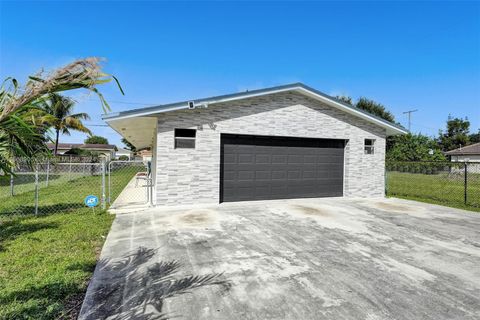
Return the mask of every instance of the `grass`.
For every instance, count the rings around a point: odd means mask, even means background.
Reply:
[[[464,202],[464,180],[463,176],[459,176],[444,174],[431,174],[405,173],[392,171],[387,173],[387,195],[407,199],[453,207],[480,212],[480,175],[471,173],[468,177],[467,190],[467,203]]]
[[[41,189],[39,202],[42,215],[32,216],[31,204],[34,193],[30,191],[12,197],[1,199],[0,212],[0,319],[42,319],[75,318],[83,299],[88,281],[92,274],[99,253],[114,217],[102,210],[93,211],[82,204],[86,194],[97,194],[100,190],[99,183],[101,178],[96,175],[68,181]],[[124,169],[112,173],[112,198],[115,198],[137,171]],[[12,210],[15,206],[23,208],[18,210],[21,214],[11,215]]]
[[[48,319],[74,317],[80,306],[88,281],[95,267],[97,255],[107,234],[114,217],[103,211],[93,214],[91,210],[85,209],[78,209],[73,212],[40,217],[20,218],[8,221],[2,224],[0,228],[0,319]]]
[[[35,173],[18,173],[13,179],[13,189],[14,195],[17,195],[35,190]],[[64,173],[60,174],[50,174],[48,178],[48,186],[56,185],[60,185],[68,181],[73,180],[80,178],[85,175],[81,173],[70,173],[72,174]],[[0,179],[0,199],[11,198],[11,192],[10,177]],[[47,186],[47,178],[45,173],[39,173],[39,186],[42,188]]]
[[[78,177],[75,179],[64,177],[58,177],[56,181],[63,181],[60,183],[50,183],[48,187],[43,184],[40,185],[39,196],[39,214],[48,214],[69,211],[84,207],[84,200],[86,196],[91,194],[96,195],[100,200],[102,192],[102,177],[98,175],[88,175]],[[0,220],[13,215],[32,215],[35,211],[34,207],[35,193],[33,189],[4,198],[0,198]],[[140,167],[125,167],[111,173],[111,190],[112,200],[116,198],[121,191],[136,173],[144,169]],[[106,178],[106,184],[108,183]]]

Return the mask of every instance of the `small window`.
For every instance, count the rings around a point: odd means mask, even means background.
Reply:
[[[196,129],[175,129],[175,148],[195,148]]]
[[[365,139],[364,142],[364,153],[367,154],[374,154],[374,146],[375,140],[373,139]]]

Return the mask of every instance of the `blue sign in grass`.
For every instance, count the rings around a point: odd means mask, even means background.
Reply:
[[[86,206],[90,207],[94,207],[98,205],[99,201],[97,196],[92,195],[88,195],[85,199],[84,202]]]

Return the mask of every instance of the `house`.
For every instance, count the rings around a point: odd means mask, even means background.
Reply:
[[[454,162],[479,162],[480,164],[480,143],[477,143],[473,144],[446,152],[445,154],[450,157],[450,160]]]
[[[407,133],[404,128],[344,103],[301,83],[297,83],[269,88],[125,111],[104,115],[104,120],[114,129],[139,149],[152,146],[152,173],[156,205],[171,205],[226,202],[231,201],[343,196],[350,197],[383,197],[385,187],[385,141],[387,136]]]
[[[117,149],[115,153],[115,159],[119,159],[121,157],[127,157],[129,161],[130,160],[134,157],[134,153],[130,150],[122,148],[118,148],[117,146]]]
[[[89,151],[98,154],[107,158],[108,159],[115,159],[116,147],[117,146],[109,144],[94,144],[72,143],[59,143],[57,149],[57,154],[62,155],[73,149],[79,149]],[[53,152],[55,148],[55,143],[48,143],[47,145],[49,149]]]
[[[137,152],[137,157],[141,158],[139,159],[145,162],[150,161],[152,161],[153,152],[152,151],[147,149],[144,149]]]

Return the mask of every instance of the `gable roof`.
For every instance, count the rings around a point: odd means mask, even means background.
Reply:
[[[149,107],[130,110],[103,115],[102,117],[107,123],[116,120],[138,117],[146,117],[161,113],[185,109],[189,109],[189,102],[193,101],[197,106],[202,105],[206,106],[214,104],[238,100],[261,96],[283,92],[297,92],[315,99],[336,108],[357,116],[386,129],[387,135],[406,134],[408,131],[400,125],[392,123],[370,113],[343,102],[337,99],[301,83],[295,83],[256,90],[224,95],[179,102]]]
[[[480,143],[477,143],[463,147],[458,148],[447,152],[444,154],[451,155],[480,155]]]

